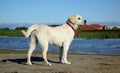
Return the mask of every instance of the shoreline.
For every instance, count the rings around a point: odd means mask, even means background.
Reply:
[[[0,47],[0,54],[13,54],[11,53],[16,54],[27,54],[28,50],[24,50],[14,49],[1,49]],[[110,56],[120,56],[120,55],[112,54],[93,54],[79,53],[74,53],[68,52],[68,56],[69,54],[76,55],[97,55]],[[42,52],[43,51],[38,51],[36,50],[32,52],[35,54],[41,54]],[[59,52],[47,52],[50,54],[59,54]]]
[[[68,56],[68,60],[72,62],[72,64],[68,65],[64,64],[60,64],[59,61],[59,53],[54,53],[48,52],[48,59],[52,65],[53,66],[46,66],[44,63],[41,52],[38,51],[38,52],[35,51],[32,55],[32,61],[33,65],[29,66],[30,65],[26,65],[27,57],[27,51],[15,50],[3,50],[5,49],[1,50],[0,48],[0,72],[5,73],[120,73],[120,55],[106,55],[92,54],[94,55],[88,54],[79,54],[69,53]]]

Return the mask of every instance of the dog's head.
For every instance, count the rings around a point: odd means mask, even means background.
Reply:
[[[83,16],[77,15],[73,15],[69,17],[67,21],[67,23],[71,23],[77,30],[78,26],[79,25],[85,25],[85,20],[81,17]]]

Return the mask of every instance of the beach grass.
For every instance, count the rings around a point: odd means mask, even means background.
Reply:
[[[79,36],[78,34],[78,38],[82,38],[91,39],[113,39],[120,38],[120,30],[78,30]]]

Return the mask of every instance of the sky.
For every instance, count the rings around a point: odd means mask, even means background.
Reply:
[[[88,22],[99,22],[103,21],[108,22],[120,22],[120,0],[0,0],[0,23],[65,23],[66,21],[69,17],[70,16],[74,14],[78,14],[82,16]]]

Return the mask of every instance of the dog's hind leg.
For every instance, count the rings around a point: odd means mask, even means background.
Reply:
[[[45,41],[41,43],[42,52],[43,58],[46,64],[50,66],[53,65],[49,63],[47,59],[47,55],[48,47],[48,42]]]
[[[35,36],[36,35],[31,34],[31,41],[29,46],[29,50],[27,56],[28,56],[27,60],[27,64],[30,65],[32,65],[31,61],[31,57],[32,53],[36,47],[36,46],[38,42]]]

